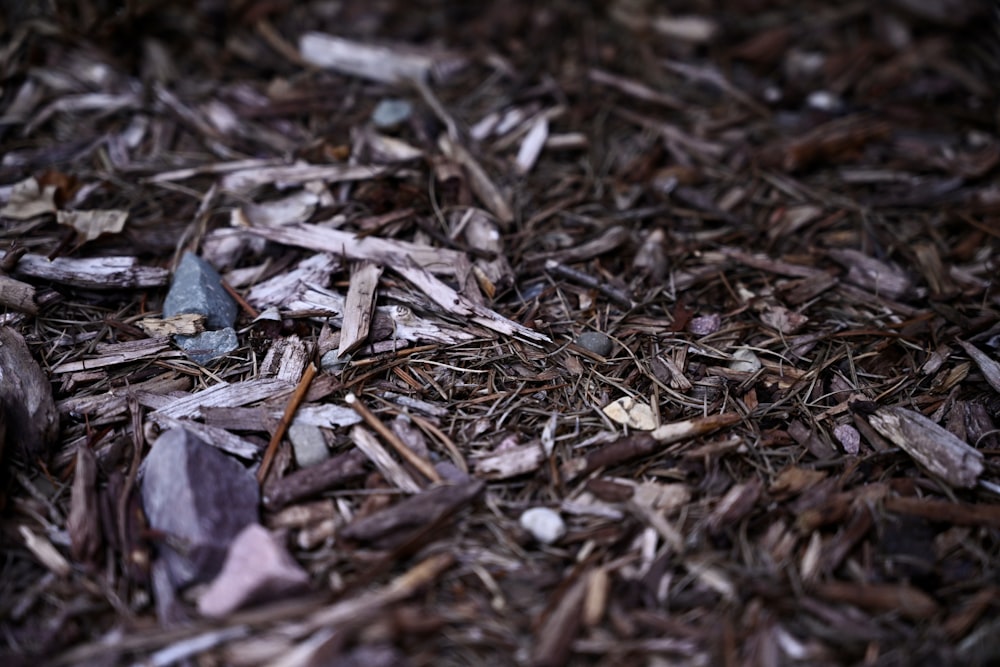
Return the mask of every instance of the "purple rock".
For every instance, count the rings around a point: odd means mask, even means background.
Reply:
[[[152,529],[164,535],[157,549],[167,565],[175,585],[179,587],[215,577],[222,565],[229,545],[243,528],[258,521],[259,488],[255,477],[238,462],[183,429],[173,429],[163,433],[156,441],[144,464],[142,483],[142,497],[145,513]]]

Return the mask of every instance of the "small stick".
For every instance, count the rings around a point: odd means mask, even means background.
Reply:
[[[225,290],[249,316],[251,319],[255,319],[261,314],[240,295],[227,281],[223,280],[221,284]]]
[[[275,456],[280,442],[284,435],[298,407],[304,399],[311,383],[317,372],[316,365],[311,363],[305,370],[301,379],[286,407],[285,411],[274,432],[266,450],[257,473],[258,483],[263,483]]]
[[[588,274],[550,259],[546,261],[545,270],[558,276],[592,289],[595,289],[619,305],[626,308],[632,308],[634,304],[627,293]]]
[[[428,479],[436,483],[442,483],[441,477],[430,463],[415,453],[404,443],[352,393],[348,393],[344,399],[359,415],[363,420],[397,451],[397,453],[413,466]]]

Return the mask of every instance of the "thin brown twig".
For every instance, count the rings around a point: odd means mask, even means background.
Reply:
[[[225,290],[249,316],[251,319],[255,319],[259,316],[260,312],[247,302],[227,281],[223,280],[221,284]]]
[[[400,439],[352,393],[348,393],[344,400],[360,415],[362,419],[396,450],[398,454],[417,469],[423,475],[428,479],[436,483],[441,483],[441,477],[430,463],[415,453]]]
[[[266,477],[277,451],[279,445],[298,407],[304,399],[311,383],[317,372],[315,364],[310,363],[304,372],[302,377],[286,407],[285,411],[274,432],[266,450],[257,473],[258,483],[262,483]]]

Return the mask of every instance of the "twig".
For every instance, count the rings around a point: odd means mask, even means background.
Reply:
[[[633,308],[634,304],[628,294],[621,290],[605,283],[590,275],[562,264],[554,260],[547,260],[545,266],[546,271],[590,288],[595,289],[619,305],[626,308]]]
[[[310,385],[317,371],[315,364],[311,363],[306,369],[289,402],[286,407],[285,411],[276,428],[269,443],[257,473],[258,483],[262,483],[266,477],[275,455],[279,444],[285,433],[299,405],[304,399]]]
[[[442,483],[441,477],[430,463],[415,453],[404,443],[352,393],[348,393],[344,400],[362,417],[362,419],[396,450],[398,454],[413,466],[428,479],[436,483]]]

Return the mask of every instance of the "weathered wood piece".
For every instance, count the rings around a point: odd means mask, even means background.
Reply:
[[[413,478],[388,452],[369,431],[359,426],[351,428],[350,437],[352,442],[374,465],[391,485],[404,492],[411,493],[418,493],[423,489]]]
[[[0,410],[3,414],[6,428],[5,434],[0,433],[0,443],[8,454],[13,452],[27,462],[32,462],[36,459],[47,460],[59,431],[59,417],[52,395],[52,390],[47,377],[32,356],[22,335],[11,327],[0,325]]]
[[[467,318],[480,325],[502,334],[516,336],[533,343],[552,342],[549,337],[502,316],[487,307],[476,304],[450,287],[427,271],[414,264],[391,266],[392,270],[404,277],[446,311],[454,315]]]
[[[158,287],[165,285],[169,282],[170,274],[166,269],[141,265],[136,257],[57,258],[52,261],[43,256],[26,252],[20,259],[14,272],[15,276],[23,276],[45,280],[76,287],[95,289],[128,289]],[[6,255],[6,251],[0,251],[0,260]]]
[[[308,498],[328,490],[333,490],[340,486],[364,476],[368,469],[369,457],[361,450],[353,449],[318,464],[296,471],[279,479],[267,483],[263,490],[263,504],[271,510],[278,510],[294,502]]]
[[[352,273],[345,303],[338,354],[342,357],[352,351],[367,339],[373,313],[378,280],[382,273],[382,268],[370,262],[361,262]]]
[[[473,479],[461,484],[450,486],[439,486],[401,501],[375,514],[355,520],[341,531],[342,538],[359,542],[374,543],[378,546],[387,547],[405,542],[413,531],[437,522],[455,513],[479,496],[485,490],[485,482]]]
[[[472,190],[483,205],[495,215],[500,224],[506,228],[513,223],[515,216],[508,199],[488,175],[481,165],[465,147],[455,141],[446,134],[442,134],[439,139],[439,146],[444,154],[464,168],[468,176]]]
[[[592,472],[600,468],[619,464],[655,453],[665,445],[704,435],[737,423],[743,418],[736,413],[724,413],[665,424],[650,432],[630,435],[619,439],[589,454],[585,458],[567,462],[563,472],[571,477]]]
[[[359,237],[355,234],[315,224],[298,224],[274,228],[268,227],[250,227],[248,232],[272,241],[328,253],[353,261],[368,261],[390,267],[411,261],[431,272],[454,276],[457,269],[466,265],[468,261],[464,253],[453,250],[409,242],[371,236]]]
[[[310,32],[300,36],[299,49],[302,58],[311,65],[335,70],[347,74],[383,83],[401,83],[426,80],[435,74],[441,76],[460,67],[465,61],[456,54],[417,48],[410,45],[385,46],[361,42],[318,32]]]
[[[38,306],[36,302],[36,289],[31,285],[0,274],[0,307],[7,308],[31,315],[38,314]]]
[[[905,451],[922,467],[935,476],[956,487],[969,488],[975,486],[983,469],[983,454],[925,416],[902,407],[880,407],[866,417],[870,424],[882,435]]]

